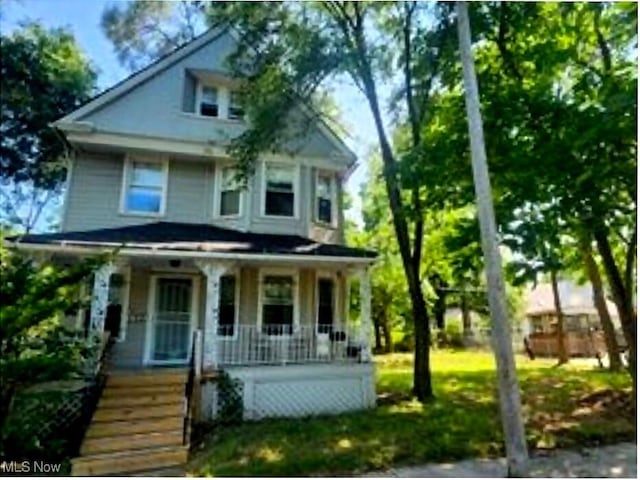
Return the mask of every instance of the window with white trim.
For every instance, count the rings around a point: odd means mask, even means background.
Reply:
[[[270,216],[295,217],[296,185],[296,167],[292,165],[265,164],[264,214]]]
[[[261,309],[262,329],[263,334],[276,335],[291,334],[294,322],[295,282],[294,276],[290,275],[267,274],[262,277],[262,293],[261,297],[262,301]]]
[[[335,286],[333,278],[321,277],[317,281],[317,332],[321,334],[331,334],[334,322],[335,302]]]
[[[214,86],[200,84],[200,93],[197,108],[198,113],[203,116],[214,117],[220,117],[219,93],[219,89]]]
[[[127,213],[162,214],[164,209],[167,170],[166,163],[137,161],[133,160],[126,163],[125,174],[125,188],[123,210]]]
[[[231,337],[235,335],[237,312],[236,296],[237,280],[235,275],[225,275],[220,278],[219,303],[218,336]]]
[[[231,90],[229,93],[228,119],[233,120],[242,120],[245,115],[245,111],[242,102],[242,98],[240,92]]]
[[[240,215],[241,203],[241,188],[236,176],[237,176],[237,170],[233,167],[221,167],[220,173],[219,216],[235,216]]]
[[[315,217],[317,222],[329,224],[333,224],[334,220],[334,206],[335,190],[333,177],[330,173],[324,172],[318,172],[316,176],[316,212]]]

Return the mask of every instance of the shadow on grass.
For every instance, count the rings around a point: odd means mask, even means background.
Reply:
[[[495,373],[489,369],[433,372],[436,399],[423,405],[409,396],[413,371],[401,363],[378,368],[378,391],[380,400],[376,409],[338,416],[297,419],[268,420],[216,430],[194,453],[189,472],[196,475],[235,476],[266,476],[353,475],[373,470],[383,470],[392,466],[449,461],[473,457],[490,457],[503,455],[502,436],[497,400]],[[534,448],[547,448],[606,443],[635,437],[635,426],[620,409],[624,402],[606,402],[605,398],[624,397],[629,382],[625,375],[566,368],[554,369],[546,367],[520,370],[520,381],[529,445]],[[607,393],[588,398],[598,391]]]

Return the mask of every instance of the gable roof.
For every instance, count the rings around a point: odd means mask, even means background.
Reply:
[[[162,56],[142,69],[135,72],[114,85],[101,92],[73,111],[53,123],[54,126],[60,127],[67,123],[73,122],[97,110],[106,104],[111,102],[124,95],[136,87],[212,41],[227,33],[227,30],[219,28],[212,28],[201,34],[190,41],[178,47],[174,50]]]
[[[98,94],[73,111],[54,122],[51,126],[64,130],[80,131],[84,129],[82,119],[127,94],[143,83],[171,67],[175,64],[212,42],[225,35],[229,35],[236,40],[232,29],[217,27],[213,27],[186,43],[156,60],[147,66],[129,76]],[[310,111],[310,106],[302,105],[304,113],[314,118],[314,122],[320,132],[341,154],[350,159],[351,164],[355,163],[357,156],[322,118]]]
[[[280,235],[243,232],[208,224],[198,224],[167,222],[156,222],[146,224],[104,229],[46,234],[32,234],[7,238],[8,241],[16,245],[43,245],[64,247],[69,246],[96,248],[119,247],[141,252],[148,251],[191,252],[260,255],[291,255],[309,257],[339,257],[358,258],[363,260],[376,258],[376,253],[372,251],[335,244],[326,244],[296,235]]]

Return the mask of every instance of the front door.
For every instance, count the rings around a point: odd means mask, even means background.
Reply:
[[[151,361],[155,363],[186,363],[189,359],[191,347],[192,326],[194,315],[194,283],[192,278],[173,278],[157,277],[155,287],[155,310],[153,315]]]

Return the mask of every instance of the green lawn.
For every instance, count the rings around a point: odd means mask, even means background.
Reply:
[[[424,405],[411,399],[409,394],[412,376],[411,356],[404,354],[377,357],[377,377],[378,407],[374,410],[332,417],[321,417],[298,420],[271,420],[217,429],[196,450],[188,470],[194,475],[225,476],[290,476],[355,474],[395,466],[478,457],[503,455],[493,359],[490,353],[438,351],[431,356],[436,400]],[[608,443],[635,437],[635,426],[629,415],[628,391],[630,382],[625,374],[612,374],[587,367],[582,363],[556,368],[553,361],[541,360],[531,361],[520,356],[517,360],[529,443],[532,448],[547,448]]]

